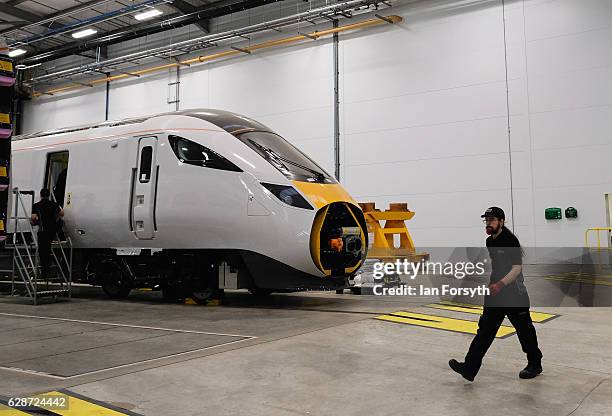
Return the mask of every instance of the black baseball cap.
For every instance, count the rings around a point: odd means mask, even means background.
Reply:
[[[489,207],[481,216],[481,218],[492,217],[494,217],[501,220],[505,220],[505,215],[504,210],[498,207]]]

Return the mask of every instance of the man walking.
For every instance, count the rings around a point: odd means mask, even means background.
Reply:
[[[505,225],[505,213],[500,207],[491,207],[480,217],[484,218],[486,232],[489,236],[486,241],[487,248],[492,262],[492,270],[489,287],[489,295],[485,296],[485,301],[482,315],[478,323],[478,330],[462,363],[452,358],[449,362],[450,367],[469,381],[473,381],[481,366],[484,357],[506,315],[515,328],[523,351],[527,354],[528,365],[518,374],[521,379],[532,379],[542,372],[541,360],[543,355],[538,347],[537,335],[529,311],[529,298],[524,282],[522,271],[522,250],[518,239]]]
[[[39,229],[37,234],[39,258],[41,267],[41,276],[45,277],[49,277],[51,262],[51,243],[56,237],[58,229],[58,222],[59,218],[64,216],[64,213],[57,203],[49,199],[50,193],[49,189],[43,188],[40,192],[41,200],[33,205],[31,219],[32,224],[39,224]]]

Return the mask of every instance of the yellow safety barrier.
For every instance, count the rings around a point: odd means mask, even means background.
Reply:
[[[608,250],[612,249],[612,247],[601,247],[601,244],[600,231],[605,231],[612,232],[612,228],[610,227],[596,227],[592,228],[588,228],[585,232],[585,245],[588,249],[592,248],[589,244],[589,232],[593,231],[597,231],[596,237],[597,235],[597,249],[599,250],[603,249]]]

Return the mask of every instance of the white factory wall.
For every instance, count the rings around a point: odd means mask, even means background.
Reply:
[[[515,191],[515,219],[525,235],[539,247],[584,245],[584,231],[590,227],[606,227],[606,216],[604,193],[612,193],[612,171],[609,166],[612,153],[612,138],[609,121],[612,117],[612,3],[606,0],[557,0],[551,1],[533,0],[513,3],[506,8],[508,38],[513,167]],[[544,217],[545,207],[559,207],[565,210],[569,205],[578,208],[579,217],[574,220],[547,221]]]
[[[65,127],[104,121],[105,117],[106,94],[104,88],[98,88],[86,93],[79,91],[67,94],[34,99],[24,102],[23,115],[23,133],[31,133]]]
[[[483,225],[479,215],[492,204],[504,207],[510,215],[510,187],[502,11],[499,2],[487,2],[450,11],[448,1],[421,2],[394,11],[406,19],[401,23],[365,36],[352,36],[341,41],[342,140],[342,178],[351,193],[360,201],[375,201],[382,210],[391,202],[405,202],[417,213],[408,226],[417,245],[428,246],[482,245]]]
[[[604,194],[612,191],[612,174],[609,168],[612,142],[607,120],[612,119],[612,1],[604,0],[507,0],[503,9],[501,0],[482,1],[430,0],[393,8],[390,12],[404,16],[405,22],[340,35],[341,151],[341,181],[359,201],[375,201],[382,209],[390,202],[407,202],[416,215],[408,225],[418,246],[481,245],[484,231],[479,215],[488,205],[502,205],[524,246],[581,246],[585,228],[606,225]],[[329,39],[296,46],[258,52],[251,55],[181,69],[179,109],[203,107],[226,109],[258,119],[291,140],[333,173],[333,52]],[[24,132],[104,120],[105,90],[100,89],[37,99],[25,105]],[[115,119],[174,110],[174,90],[168,83],[176,80],[174,71],[113,83],[109,95],[109,118]],[[554,206],[564,208],[571,205],[579,210],[578,220],[545,221],[544,208]]]
[[[479,213],[489,205],[503,206],[524,246],[583,246],[585,228],[606,226],[604,194],[612,192],[612,172],[609,167],[612,143],[608,121],[612,116],[612,2],[604,0],[521,0],[505,2],[508,81],[508,109],[507,105],[502,2],[438,1],[422,2],[395,10],[406,18],[402,24],[364,36],[343,37],[341,42],[342,140],[342,179],[358,200],[374,200],[384,208],[388,202],[406,201],[416,214],[409,227],[418,246],[480,245],[483,237]],[[577,207],[580,218],[573,220],[545,221],[545,207]],[[508,113],[511,132],[508,138]]]
[[[163,71],[147,76],[144,80],[133,78],[124,79],[110,84],[109,99],[109,120],[137,117],[156,114],[175,110],[174,104],[168,104],[170,86],[169,85],[172,75],[171,71]]]

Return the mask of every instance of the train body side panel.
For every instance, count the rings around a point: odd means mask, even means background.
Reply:
[[[36,191],[37,195],[44,182],[47,154],[68,150],[69,156],[66,195],[70,195],[70,204],[65,207],[65,231],[71,237],[76,248],[108,248],[215,249],[246,250],[261,254],[314,276],[322,276],[311,257],[309,248],[311,228],[316,211],[292,207],[281,202],[263,187],[260,182],[292,185],[284,176],[253,151],[230,134],[204,121],[184,116],[165,116],[149,120],[138,127],[130,126],[111,127],[102,131],[73,133],[16,141],[13,150],[13,186]],[[153,239],[139,240],[131,229],[130,214],[132,171],[137,165],[138,137],[154,134],[158,139],[155,168],[159,166],[155,211],[157,229]],[[241,168],[244,172],[233,172],[195,166],[181,163],[171,149],[168,134],[178,135],[206,146],[222,155]]]

